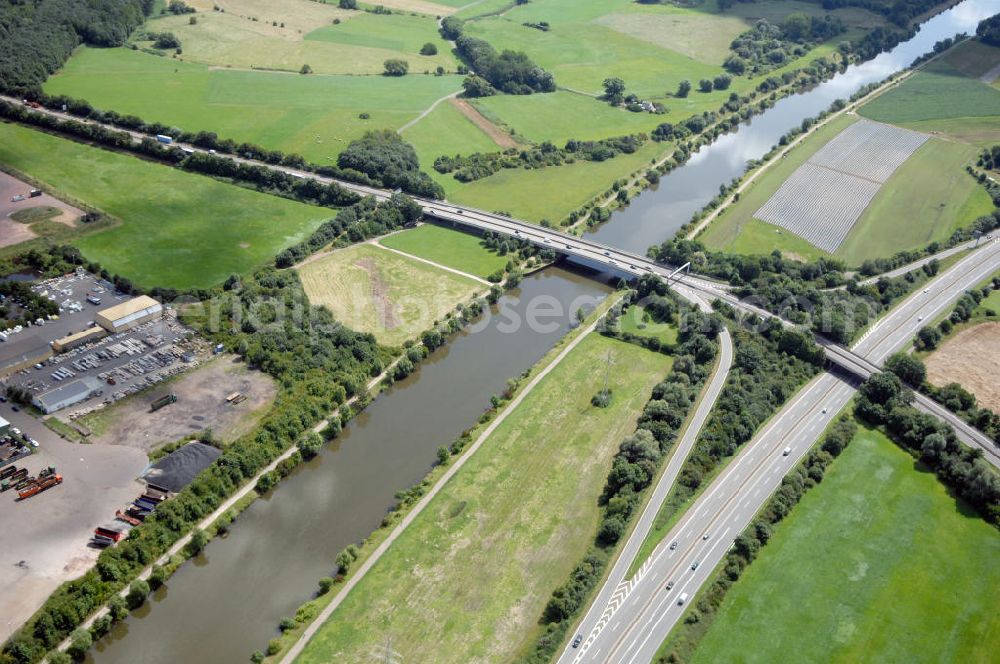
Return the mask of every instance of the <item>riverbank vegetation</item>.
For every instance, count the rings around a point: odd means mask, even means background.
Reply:
[[[997,532],[972,514],[968,505],[954,497],[910,457],[877,430],[864,428],[836,442],[843,451],[823,472],[805,474],[803,465],[789,476],[763,514],[773,513],[774,500],[795,487],[813,486],[780,523],[770,526],[759,521],[743,532],[713,582],[697,596],[683,624],[677,626],[660,651],[658,662],[714,662],[742,658],[753,663],[793,659],[823,661],[865,658],[942,661],[984,661],[991,635],[1000,629],[995,612],[990,611],[990,589],[999,581],[993,560],[1000,548]],[[829,459],[838,452],[830,446],[831,437],[854,427],[850,421],[840,420],[810,457]],[[960,557],[963,565],[951,564]]]
[[[462,662],[489,652],[491,657],[511,657],[523,647],[534,616],[539,614],[547,598],[546,591],[567,575],[599,523],[598,495],[617,443],[629,432],[652,386],[670,368],[671,358],[591,334],[545,377],[389,549],[308,644],[299,661],[328,661],[331,656],[358,659],[391,633],[393,648],[419,659]],[[606,374],[614,398],[606,409],[590,405],[590,396],[603,386]],[[595,372],[592,367],[606,362],[611,361],[609,372]],[[420,596],[419,604],[405,599]],[[475,585],[461,581],[475,577]]]

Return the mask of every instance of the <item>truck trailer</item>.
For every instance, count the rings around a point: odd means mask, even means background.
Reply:
[[[156,140],[162,144],[169,145],[173,143],[173,139],[171,136],[160,134],[156,135]]]

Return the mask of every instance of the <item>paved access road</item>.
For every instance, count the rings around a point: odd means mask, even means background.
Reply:
[[[562,664],[582,662],[606,662],[644,664],[651,661],[662,642],[681,617],[687,605],[726,554],[734,539],[750,522],[784,477],[805,455],[821,433],[854,394],[854,382],[827,372],[808,383],[740,452],[688,510],[617,599],[619,603],[608,616],[603,610],[608,601],[602,597],[600,614],[591,609],[578,629],[584,640],[578,648],[567,647],[558,661]],[[853,349],[856,354],[875,364],[909,343],[918,328],[951,306],[962,293],[1000,268],[1000,244],[991,243],[965,258],[931,282],[927,289],[911,296],[875,325]]]

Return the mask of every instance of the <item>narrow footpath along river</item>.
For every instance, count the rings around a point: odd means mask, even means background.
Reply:
[[[181,567],[152,600],[99,641],[87,661],[103,664],[245,664],[254,649],[263,649],[268,639],[276,635],[278,622],[312,596],[319,578],[332,574],[334,556],[346,546],[370,535],[394,501],[394,493],[418,483],[432,466],[439,446],[449,444],[474,423],[489,403],[490,396],[502,391],[506,381],[533,366],[569,329],[578,307],[593,307],[611,291],[588,275],[552,267],[524,279],[520,289],[502,298],[493,315],[460,334],[421,364],[419,370],[380,396],[311,462],[300,467],[267,497],[258,500],[237,519],[227,537],[211,541],[202,555]],[[538,312],[536,325],[527,324],[531,312]],[[556,308],[562,315],[544,315]]]
[[[738,131],[724,135],[691,156],[688,163],[662,178],[657,187],[646,191],[634,199],[627,208],[613,214],[609,221],[585,234],[589,239],[644,255],[648,248],[671,237],[699,210],[718,194],[719,189],[743,173],[749,160],[761,158],[791,129],[800,125],[804,119],[816,116],[838,99],[847,99],[865,85],[880,81],[910,65],[916,58],[933,50],[935,43],[961,32],[972,34],[981,20],[1000,12],[1000,0],[966,0],[924,22],[914,37],[869,61],[849,67],[842,73],[807,92],[782,99],[764,113],[742,124]]]

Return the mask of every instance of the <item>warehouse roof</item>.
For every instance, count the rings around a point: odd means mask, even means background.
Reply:
[[[79,332],[73,333],[52,342],[53,345],[60,345],[64,346],[72,343],[78,340],[87,338],[99,333],[105,333],[104,329],[97,326],[93,326]]]
[[[150,308],[161,305],[158,301],[146,295],[142,295],[103,310],[99,311],[98,315],[104,317],[109,320],[114,321]]]
[[[87,397],[90,393],[99,390],[103,385],[97,378],[86,376],[43,394],[35,395],[34,400],[35,404],[47,413],[57,410],[66,402],[74,403]]]

